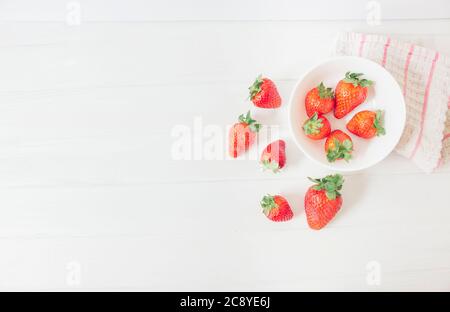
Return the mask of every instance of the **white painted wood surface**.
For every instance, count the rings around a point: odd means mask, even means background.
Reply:
[[[193,126],[195,117],[200,117],[204,125],[226,126],[252,106],[245,100],[248,85],[257,74],[264,73],[277,81],[285,103],[296,79],[310,66],[328,56],[336,32],[349,30],[391,34],[396,38],[417,42],[450,55],[450,12],[447,1],[434,1],[431,9],[391,10],[379,26],[368,26],[360,13],[338,14],[338,19],[328,17],[330,10],[313,10],[312,19],[304,12],[296,19],[288,10],[250,15],[248,9],[235,13],[233,3],[218,17],[216,8],[190,11],[183,7],[169,11],[164,7],[142,1],[131,1],[129,7],[116,1],[109,6],[102,1],[81,2],[82,11],[90,15],[77,26],[65,24],[66,2],[45,1],[41,7],[31,1],[0,1],[0,290],[291,290],[450,290],[450,206],[448,202],[449,165],[430,175],[423,174],[404,158],[394,155],[373,168],[346,176],[343,210],[327,228],[319,232],[308,230],[302,205],[303,194],[308,186],[307,176],[321,176],[330,172],[309,161],[295,148],[287,130],[286,107],[271,113],[253,109],[254,116],[266,124],[281,126],[280,135],[287,140],[288,164],[284,172],[276,176],[260,172],[256,163],[249,160],[176,161],[171,158],[172,130],[175,125]],[[286,196],[295,209],[295,219],[285,224],[269,223],[260,212],[259,201],[264,194],[278,192]],[[380,265],[381,279],[378,286],[366,282],[373,272],[373,261]]]

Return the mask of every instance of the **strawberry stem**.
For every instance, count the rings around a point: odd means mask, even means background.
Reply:
[[[246,115],[242,114],[238,117],[239,122],[247,124],[252,132],[257,132],[260,130],[261,126],[261,124],[257,123],[257,121],[251,118],[250,111],[248,111]]]
[[[333,162],[339,159],[343,159],[348,162],[352,157],[353,145],[352,141],[348,140],[348,139],[343,141],[342,144],[339,140],[335,139],[334,140],[334,148],[332,149],[328,149],[327,152],[327,158],[329,162]]]
[[[373,81],[365,79],[360,79],[360,77],[364,74],[362,73],[356,73],[348,72],[345,74],[345,78],[342,80],[345,82],[353,84],[354,87],[360,86],[363,87],[367,87],[373,84]]]
[[[313,189],[318,190],[325,190],[326,195],[328,199],[333,200],[342,195],[339,192],[342,188],[344,181],[343,176],[339,174],[334,174],[336,175],[328,175],[325,177],[321,179],[313,179],[309,177],[308,178],[308,179],[313,182],[317,184],[313,185]]]
[[[249,89],[249,97],[251,101],[261,90],[261,87],[263,83],[263,80],[262,75],[259,75],[254,82],[248,89]]]
[[[261,207],[263,208],[263,212],[265,215],[269,215],[270,211],[273,209],[278,208],[278,205],[275,203],[274,196],[267,194],[262,199],[260,203]]]
[[[317,112],[315,112],[313,116],[306,121],[303,126],[303,129],[307,135],[314,135],[320,133],[320,130],[323,126],[323,122],[321,118],[319,118]]]
[[[262,166],[264,170],[269,170],[273,172],[274,173],[278,173],[280,170],[279,163],[275,161],[264,160],[263,162],[262,160]]]
[[[326,88],[322,81],[318,86],[317,88],[318,88],[319,97],[323,99],[330,99],[334,98],[334,96],[332,88]]]
[[[387,134],[383,126],[383,111],[381,110],[377,110],[376,113],[376,117],[374,121],[374,126],[376,129],[376,135],[379,136]]]

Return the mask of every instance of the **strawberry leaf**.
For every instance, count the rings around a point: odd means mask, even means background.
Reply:
[[[315,114],[304,123],[303,128],[304,132],[308,135],[314,135],[320,133],[320,130],[323,126],[323,122],[321,118],[319,118],[317,112]]]
[[[273,209],[278,208],[278,205],[275,203],[274,196],[267,194],[262,199],[260,203],[261,206],[265,215],[269,215],[270,211]]]
[[[249,97],[251,101],[261,90],[261,87],[263,83],[263,80],[262,75],[259,75],[254,82],[248,89],[249,89]]]
[[[334,174],[336,175],[328,175],[325,177],[321,179],[313,179],[308,177],[308,179],[316,183],[316,184],[312,186],[313,189],[318,190],[324,190],[326,195],[328,199],[333,200],[342,195],[339,192],[342,188],[344,181],[343,176],[339,174]]]
[[[373,84],[373,81],[372,81],[365,79],[360,79],[360,77],[364,74],[362,73],[356,73],[348,72],[345,74],[345,78],[342,80],[345,82],[353,84],[354,87],[360,86],[363,87],[367,87]]]
[[[323,99],[330,99],[334,98],[334,96],[332,88],[326,88],[322,81],[318,86],[317,88],[318,88],[319,97]]]
[[[376,117],[374,121],[374,128],[375,126],[377,136],[385,135],[386,133],[386,132],[383,126],[383,111],[379,110],[377,110],[376,113]]]
[[[352,157],[351,152],[352,154],[353,148],[353,144],[349,139],[345,140],[341,143],[338,139],[334,139],[334,147],[327,150],[327,159],[329,162],[333,162],[339,159],[344,159],[345,161],[349,161]]]
[[[260,130],[261,126],[261,124],[257,123],[257,121],[251,118],[250,111],[248,111],[246,115],[243,114],[238,117],[239,122],[247,124],[252,132],[257,132]]]
[[[266,160],[262,161],[262,166],[264,170],[269,170],[273,172],[274,173],[278,173],[280,171],[279,164],[278,162],[274,161],[273,161]]]

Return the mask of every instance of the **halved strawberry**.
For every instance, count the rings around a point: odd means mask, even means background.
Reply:
[[[286,199],[279,195],[271,195],[267,194],[269,195],[264,196],[260,203],[264,213],[268,219],[277,222],[289,221],[293,217],[293,213]]]
[[[238,123],[234,124],[230,130],[229,137],[229,153],[231,157],[235,158],[247,151],[250,146],[255,142],[256,138],[256,134],[259,130],[261,126],[256,120],[252,119],[250,115],[250,111],[248,111],[246,115],[240,115]]]
[[[282,140],[278,140],[269,144],[263,151],[261,157],[261,163],[263,168],[273,171],[275,173],[279,172],[279,170],[285,166],[286,161],[285,146],[285,142]]]
[[[385,134],[385,130],[383,126],[383,122],[382,117],[383,113],[380,109],[375,112],[366,110],[356,113],[352,118],[347,124],[346,126],[349,131],[358,136],[367,139],[369,139],[375,136],[380,136]]]
[[[268,78],[263,78],[260,74],[256,79],[254,83],[249,87],[250,95],[250,99],[254,104],[256,106],[262,108],[277,108],[281,106],[281,98],[275,85],[273,81]]]
[[[353,147],[353,143],[351,138],[347,134],[340,130],[334,130],[328,137],[325,142],[325,150],[328,162],[333,162],[337,160],[343,159],[349,161],[352,157]]]
[[[326,117],[322,116],[318,116],[317,112],[315,112],[313,116],[304,122],[303,129],[306,135],[310,138],[314,140],[318,140],[322,139],[326,137],[330,134],[331,130],[331,126],[330,123]]]
[[[319,115],[328,113],[332,111],[334,107],[335,103],[334,95],[332,89],[333,88],[326,88],[322,81],[318,86],[310,90],[307,94],[305,98],[305,107],[308,117],[312,117],[314,113],[318,113]]]

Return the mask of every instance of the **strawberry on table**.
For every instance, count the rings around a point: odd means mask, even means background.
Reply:
[[[279,195],[272,195],[274,196],[268,194],[262,198],[260,203],[264,213],[268,219],[277,222],[287,221],[293,218],[293,213],[286,199]]]
[[[250,100],[252,101],[255,106],[262,108],[277,108],[281,106],[281,98],[279,94],[276,86],[273,81],[268,78],[262,77],[261,75],[256,78],[254,83],[249,87],[250,96]]]
[[[276,173],[285,166],[286,161],[285,146],[285,142],[282,140],[278,140],[269,144],[263,151],[261,157],[261,164],[264,169],[270,170]]]
[[[375,136],[380,136],[385,134],[385,130],[383,126],[383,121],[382,119],[383,115],[383,111],[379,110],[375,112],[366,110],[356,113],[352,118],[347,124],[346,126],[349,131],[358,136],[367,139],[373,138]]]
[[[347,161],[352,158],[353,147],[353,143],[351,139],[347,134],[340,130],[334,130],[328,137],[325,142],[325,150],[328,162],[333,162],[337,160],[343,159]]]
[[[333,92],[331,88],[326,88],[322,81],[318,86],[310,90],[307,94],[305,98],[305,107],[308,118],[314,115],[314,113],[318,113],[319,115],[328,113],[332,111],[335,105],[335,101]]]
[[[372,81],[365,79],[361,79],[362,73],[355,73],[347,72],[344,79],[340,80],[335,89],[336,104],[334,112],[334,116],[339,119],[341,119],[355,108],[364,102],[367,96],[368,87],[374,83]]]
[[[308,178],[315,184],[309,188],[305,195],[304,202],[306,216],[308,224],[312,229],[319,230],[329,223],[340,209],[343,201],[340,193],[344,180],[342,176],[338,174],[333,175],[329,175],[321,179],[314,179]]]
[[[250,111],[248,111],[246,115],[239,115],[239,122],[233,125],[229,133],[229,153],[231,157],[235,158],[247,151],[250,146],[254,143],[256,139],[256,135],[259,130],[261,126],[256,120],[252,119],[250,115]]]
[[[315,112],[312,117],[305,121],[303,125],[303,129],[305,134],[310,138],[314,140],[318,140],[322,139],[326,137],[330,134],[331,130],[331,126],[330,123],[326,117],[322,116],[318,116],[317,112]]]

